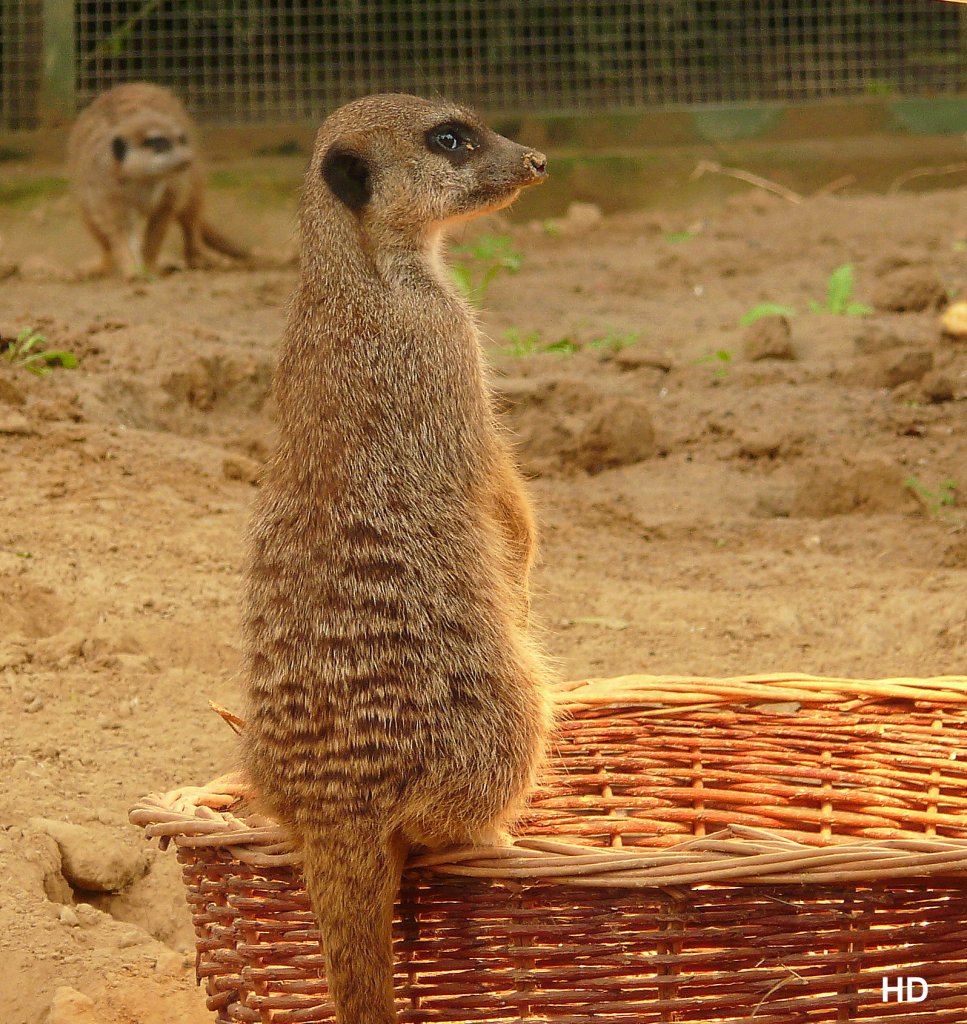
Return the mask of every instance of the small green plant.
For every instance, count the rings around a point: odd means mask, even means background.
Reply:
[[[641,336],[640,332],[620,332],[609,330],[604,335],[594,338],[587,342],[585,347],[591,350],[600,351],[618,352],[638,342]]]
[[[667,232],[662,236],[666,242],[673,245],[685,243],[695,239],[700,232],[692,230],[686,230],[678,232]]]
[[[520,270],[523,260],[522,254],[514,250],[509,237],[498,235],[482,235],[471,245],[456,246],[453,250],[454,254],[464,258],[451,265],[451,276],[460,291],[475,305],[482,305],[491,284],[500,273],[516,273]]]
[[[571,355],[580,350],[581,345],[569,336],[565,336],[544,346],[542,351],[564,355]]]
[[[727,379],[733,358],[732,354],[729,350],[721,349],[702,357],[697,360],[697,364],[713,364],[714,367],[712,375],[714,380],[721,381]]]
[[[935,490],[931,489],[914,475],[904,480],[904,487],[911,491],[932,516],[938,516],[943,509],[955,506],[958,489],[958,483],[952,479],[941,480]]]
[[[622,333],[610,330],[604,334],[584,342],[568,335],[549,342],[545,341],[538,330],[523,331],[519,328],[512,327],[503,331],[502,338],[505,344],[498,349],[502,354],[513,356],[525,356],[534,354],[551,353],[568,356],[583,350],[618,352],[638,341],[641,335],[636,332]]]
[[[547,218],[542,221],[541,226],[544,233],[549,237],[557,237],[560,235],[561,231],[559,223],[555,220],[551,218]]]
[[[506,344],[499,350],[504,354],[517,357],[533,354],[538,348],[541,342],[540,332],[536,330],[526,331],[514,327],[504,330],[502,337]]]
[[[815,313],[830,313],[835,315],[856,316],[864,316],[874,312],[871,306],[851,301],[854,286],[855,270],[853,264],[844,264],[830,274],[827,284],[827,297],[824,305],[814,300],[810,301],[810,310]]]
[[[518,328],[509,328],[503,332],[502,337],[507,344],[499,349],[503,354],[513,356],[524,356],[543,353],[556,353],[560,355],[569,355],[580,350],[581,345],[569,336],[565,336],[552,342],[545,342],[541,334],[538,330],[523,331]]]
[[[740,326],[748,326],[760,319],[769,316],[796,316],[796,310],[791,306],[770,302],[763,302],[753,307],[740,317]]]
[[[14,365],[41,376],[49,374],[55,367],[74,368],[78,365],[77,357],[69,351],[50,351],[38,347],[47,344],[46,337],[30,328],[24,328],[17,336],[15,340],[6,344],[2,351],[3,356]]]

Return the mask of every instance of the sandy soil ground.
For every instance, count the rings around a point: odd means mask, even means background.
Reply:
[[[786,670],[873,677],[963,672],[967,641],[967,536],[965,532],[967,344],[941,335],[936,308],[964,288],[965,190],[914,195],[827,197],[796,205],[756,190],[702,211],[606,216],[578,210],[558,224],[488,224],[523,255],[521,270],[495,277],[483,313],[501,399],[539,503],[544,538],[535,599],[551,649],[567,678],[632,672],[717,675]],[[64,196],[0,208],[0,338],[7,345],[25,327],[42,333],[46,348],[72,350],[81,365],[40,377],[0,358],[0,1019],[7,1024],[201,1024],[209,1019],[193,980],[190,929],[172,856],[151,851],[125,818],[142,793],[205,780],[232,766],[233,736],[207,709],[207,700],[238,707],[238,610],[242,537],[259,467],[273,440],[269,383],[294,268],[179,270],[135,284],[75,280],[71,268],[94,253]],[[286,250],[292,231],[292,197],[241,209],[224,190],[213,197],[220,225],[271,253]],[[865,317],[810,311],[810,300],[824,301],[830,273],[847,262],[856,266],[854,300],[877,308]],[[793,306],[789,337],[774,319],[745,332],[739,317],[765,301]],[[93,879],[69,861],[86,849],[96,855]],[[65,834],[57,821],[81,825],[85,832]],[[479,276],[480,260],[458,257]]]

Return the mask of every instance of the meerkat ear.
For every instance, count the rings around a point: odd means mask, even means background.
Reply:
[[[349,149],[334,147],[325,156],[322,168],[322,176],[333,193],[352,210],[357,211],[367,204],[371,197],[372,192],[370,167],[361,155]]]
[[[111,147],[113,155],[118,162],[123,161],[127,151],[127,143],[122,137],[117,136],[112,139]]]

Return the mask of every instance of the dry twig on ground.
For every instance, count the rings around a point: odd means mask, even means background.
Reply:
[[[906,183],[920,177],[933,176],[941,176],[958,173],[967,172],[967,161],[939,166],[914,168],[901,174],[894,179],[889,188],[887,194],[892,195],[897,193]]]
[[[780,196],[790,202],[798,204],[805,198],[800,194],[781,185],[748,171],[738,168],[726,167],[716,162],[703,160],[698,163],[689,180],[695,180],[703,176],[707,173],[714,173],[732,177]]]

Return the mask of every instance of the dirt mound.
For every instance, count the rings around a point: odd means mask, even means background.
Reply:
[[[608,381],[603,375],[582,379],[579,368],[574,375],[551,378],[506,378],[498,385],[497,394],[524,468],[534,475],[579,470],[591,473],[644,461],[657,453],[650,401],[618,381]]]
[[[62,631],[68,617],[68,610],[58,598],[52,588],[36,585],[18,573],[0,571],[0,619],[4,624],[5,636],[8,642],[12,641],[48,637]],[[14,557],[24,559],[30,556],[28,552],[14,552]]]
[[[873,293],[873,301],[876,309],[897,312],[920,312],[926,310],[939,308],[946,300],[946,292],[944,284],[932,266],[916,267],[898,267],[889,271],[882,276]]]
[[[791,506],[791,513],[797,516],[819,519],[856,513],[868,515],[883,512],[900,512],[913,509],[912,499],[903,486],[904,477],[899,466],[884,460],[870,460],[860,461],[845,458],[836,460],[806,460],[798,468],[798,481]]]

